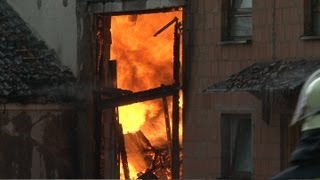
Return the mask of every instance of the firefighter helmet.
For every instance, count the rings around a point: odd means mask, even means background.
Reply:
[[[302,131],[313,129],[320,128],[320,70],[317,70],[311,75],[309,77],[302,87],[299,97],[295,112],[292,120],[291,125],[293,125],[297,123],[302,123]]]

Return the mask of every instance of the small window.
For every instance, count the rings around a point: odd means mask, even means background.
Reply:
[[[234,178],[247,179],[251,179],[252,171],[253,167],[252,158],[252,126],[251,119],[249,115],[233,115],[225,114],[221,116],[221,139],[222,145],[221,143],[222,151],[222,178],[227,178],[225,179]]]
[[[305,0],[305,35],[316,36],[320,36],[320,0]]]
[[[226,11],[224,19],[225,24],[224,35],[224,40],[234,40],[251,39],[252,33],[252,0],[225,0],[225,11]]]

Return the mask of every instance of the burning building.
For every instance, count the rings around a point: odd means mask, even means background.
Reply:
[[[228,179],[232,178],[253,179],[266,179],[288,166],[289,156],[299,136],[299,127],[288,127],[288,123],[294,108],[295,102],[301,86],[308,75],[319,67],[320,56],[318,52],[319,26],[317,19],[318,5],[317,1],[306,0],[295,2],[288,0],[275,1],[263,0],[112,0],[65,0],[61,1],[37,0],[24,1],[18,0],[6,0],[26,23],[6,20],[15,27],[28,24],[32,29],[32,34],[44,40],[48,47],[52,48],[61,62],[69,67],[81,88],[76,91],[81,100],[71,106],[75,115],[77,134],[65,135],[63,139],[70,136],[76,136],[76,144],[67,147],[68,141],[63,141],[66,147],[54,152],[64,152],[62,157],[68,157],[69,152],[76,152],[75,161],[67,159],[69,169],[75,169],[78,173],[73,177],[92,178],[153,178],[168,179],[189,178]],[[25,174],[20,177],[54,177],[54,168],[48,168],[47,174],[39,173],[35,176]],[[71,77],[70,71],[59,71],[59,81],[64,81],[62,77]],[[15,52],[30,57],[29,47]],[[12,17],[5,11],[0,11],[0,22],[6,17]],[[10,38],[6,27],[0,26],[0,31]],[[72,128],[67,125],[60,124],[65,131]],[[60,177],[67,177],[59,168]],[[53,77],[45,68],[39,68]],[[5,123],[6,133],[10,124]],[[47,67],[45,62],[39,67]],[[23,167],[36,166],[23,164]]]
[[[78,177],[119,178],[181,178],[182,149],[182,92],[181,88],[182,38],[182,7],[185,2],[180,0],[147,0],[131,1],[85,0],[71,1],[65,0],[60,3],[43,0],[32,1],[26,4],[13,0],[8,2],[46,43],[56,52],[62,63],[69,66],[77,79],[77,88],[72,89],[77,93],[76,97],[82,101],[73,106],[77,111],[77,130],[76,139],[84,139],[83,143],[77,143],[77,158],[78,166],[72,163],[71,166],[79,171]]]

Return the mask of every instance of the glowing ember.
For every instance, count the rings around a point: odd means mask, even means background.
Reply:
[[[158,87],[162,84],[173,84],[172,68],[173,58],[173,26],[169,28],[157,37],[153,37],[153,34],[175,17],[182,18],[182,12],[169,12],[167,13],[148,14],[142,15],[118,16],[113,16],[111,22],[112,43],[111,50],[111,58],[117,60],[118,67],[118,87],[122,89],[127,89],[133,91],[140,91]],[[120,107],[119,110],[119,116],[120,122],[123,126],[124,133],[134,133],[141,130],[153,146],[166,146],[166,138],[165,123],[164,119],[161,99]],[[143,172],[151,166],[150,162],[146,162],[143,153],[130,147],[126,141],[130,173],[130,178],[136,178],[137,172]],[[171,111],[171,100],[169,101],[169,108]]]

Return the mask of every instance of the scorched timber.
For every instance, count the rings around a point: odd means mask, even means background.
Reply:
[[[171,96],[175,93],[179,91],[179,86],[173,85],[165,85],[160,87],[143,91],[133,93],[117,97],[110,98],[102,100],[101,107],[103,109],[110,108],[127,105],[140,102],[151,100],[164,97]]]

